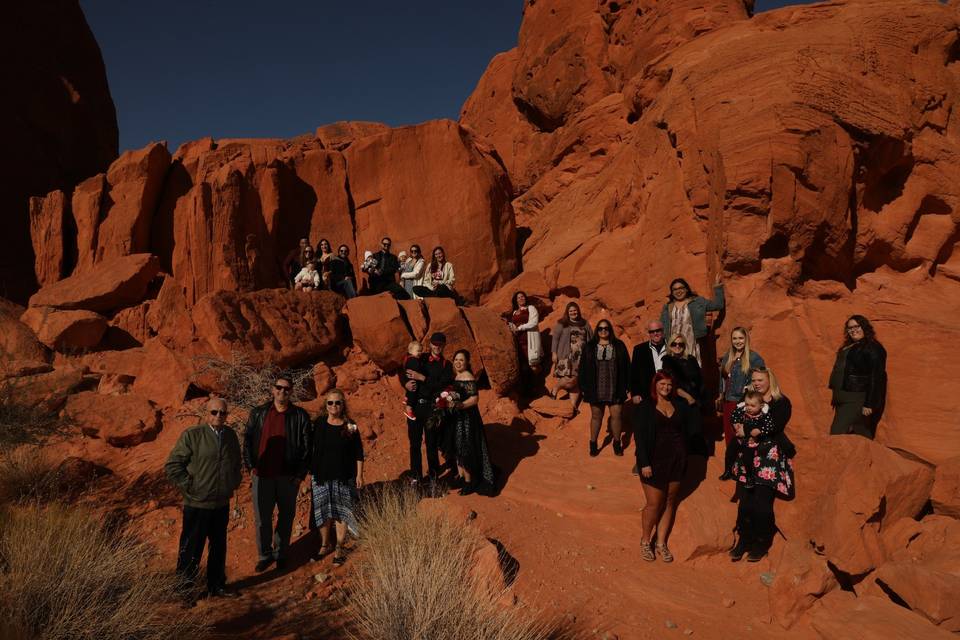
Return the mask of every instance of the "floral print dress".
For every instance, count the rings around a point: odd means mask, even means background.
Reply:
[[[748,420],[742,414],[742,402],[735,410],[731,419],[732,423],[742,422],[746,433],[757,427],[760,431],[760,436],[748,439],[737,439],[744,441],[739,450],[730,470],[738,483],[769,486],[784,497],[792,497],[794,490],[794,477],[792,459],[784,455],[777,435],[783,430],[765,414],[769,409],[764,405],[764,419]]]

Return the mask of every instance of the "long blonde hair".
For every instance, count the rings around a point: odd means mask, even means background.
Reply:
[[[776,377],[772,370],[768,368],[753,368],[750,375],[758,373],[766,376],[769,382],[769,387],[771,395],[774,400],[780,400],[783,396],[780,386]]]
[[[745,327],[741,326],[737,326],[731,330],[731,337],[735,332],[739,332],[743,333],[745,339],[743,352],[741,356],[740,368],[743,374],[748,374],[750,371],[750,354],[751,354],[749,333]],[[732,343],[725,357],[723,365],[723,369],[725,373],[729,374],[735,360],[734,350]]]

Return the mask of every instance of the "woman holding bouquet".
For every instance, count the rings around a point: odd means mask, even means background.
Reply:
[[[483,495],[492,495],[495,490],[494,470],[490,460],[486,437],[478,405],[477,383],[471,369],[469,352],[461,349],[456,352],[453,359],[453,367],[455,374],[454,393],[450,399],[454,410],[453,430],[454,448],[458,469],[465,483],[459,494],[464,495],[475,493]]]

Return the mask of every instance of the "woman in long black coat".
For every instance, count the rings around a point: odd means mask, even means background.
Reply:
[[[589,449],[590,456],[598,456],[599,450],[597,442],[605,411],[609,409],[609,425],[613,440],[612,447],[615,455],[622,456],[623,452],[621,441],[622,421],[622,410],[628,396],[627,390],[629,378],[629,354],[625,344],[614,336],[613,327],[609,320],[603,318],[597,324],[592,338],[583,348],[580,360],[579,381],[583,399],[591,408],[591,425]]]
[[[875,437],[877,422],[885,404],[886,390],[886,351],[876,337],[875,331],[868,319],[861,315],[853,315],[846,321],[844,342],[838,351],[829,382],[835,414],[830,431],[831,435],[857,434],[871,439]]]

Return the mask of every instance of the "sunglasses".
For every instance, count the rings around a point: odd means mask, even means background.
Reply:
[[[863,328],[859,325],[851,325],[846,327],[847,331],[851,331],[861,329]]]
[[[326,401],[326,406],[341,406],[343,405],[343,401],[341,400],[330,400]]]
[[[279,391],[287,393],[291,393],[291,388],[290,386],[280,385],[275,385],[274,388]]]
[[[611,328],[607,326],[602,326],[597,328],[598,333],[599,332],[610,332]]]
[[[677,347],[685,347],[685,343],[681,342],[674,342],[670,344],[672,345],[670,346]]]
[[[210,410],[210,415],[217,417],[222,416],[224,416],[229,415],[228,414],[227,410]]]
[[[662,329],[654,329],[652,330],[648,330],[648,333],[651,334],[661,334],[665,331]]]
[[[382,246],[386,247],[390,247],[391,245],[392,244],[388,242],[384,242],[383,241]]]

